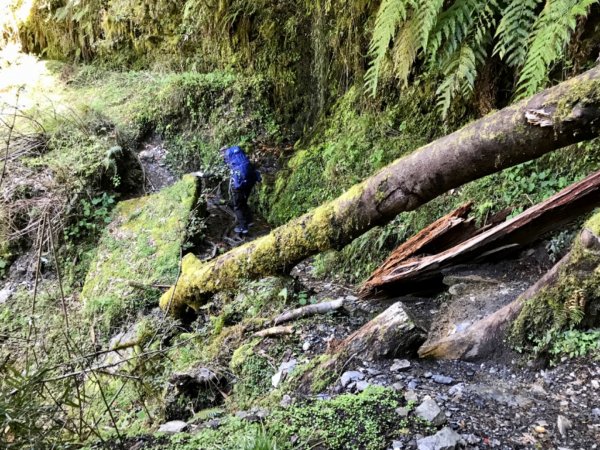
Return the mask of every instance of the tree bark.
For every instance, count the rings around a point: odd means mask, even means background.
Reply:
[[[305,258],[332,248],[339,249],[373,227],[387,222],[401,212],[415,209],[447,191],[479,178],[540,156],[556,149],[597,136],[599,132],[600,102],[600,68],[597,67],[579,76],[479,120],[404,157],[393,162],[371,177],[353,187],[339,197],[274,230],[270,234],[235,249],[211,261],[203,263],[189,253],[182,262],[182,275],[177,284],[161,297],[161,307],[171,308],[174,313],[183,312],[187,307],[198,308],[213,293],[223,289],[235,288],[240,281],[288,271]]]

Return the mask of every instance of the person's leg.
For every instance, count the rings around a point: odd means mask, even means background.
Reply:
[[[246,191],[234,189],[232,191],[232,198],[234,211],[236,218],[237,224],[237,228],[242,231],[248,229],[247,212],[248,208]]]
[[[252,186],[249,187],[244,190],[245,197],[244,206],[243,212],[245,217],[245,222],[248,227],[252,222],[253,224],[253,217],[252,212],[249,206],[248,205],[248,200],[250,196],[252,190]]]

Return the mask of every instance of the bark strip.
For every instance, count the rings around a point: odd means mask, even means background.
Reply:
[[[595,137],[599,134],[600,100],[600,68],[597,67],[581,75],[472,123],[462,129],[435,141],[392,163],[361,183],[356,185],[337,198],[274,230],[270,234],[232,250],[211,261],[204,263],[190,254],[183,259],[182,276],[173,293],[173,288],[161,297],[161,307],[168,308],[172,293],[173,302],[170,306],[174,313],[182,313],[187,307],[198,308],[216,291],[237,287],[242,280],[253,279],[288,271],[305,258],[332,248],[339,249],[375,226],[388,222],[400,212],[413,210],[451,189],[487,175],[532,159],[559,148]],[[540,126],[528,122],[525,114],[541,110],[552,122],[552,126]]]

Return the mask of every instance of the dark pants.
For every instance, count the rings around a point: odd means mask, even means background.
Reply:
[[[237,189],[232,189],[232,197],[233,207],[237,222],[238,226],[243,229],[247,229],[249,224],[252,220],[252,214],[248,205],[248,199],[251,192],[253,185],[248,187]]]

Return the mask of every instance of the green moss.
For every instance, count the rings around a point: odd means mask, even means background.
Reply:
[[[128,312],[133,312],[158,300],[158,292],[137,289],[129,284],[130,282],[141,283],[145,285],[174,283],[178,270],[180,250],[186,236],[186,227],[197,199],[197,186],[195,177],[186,176],[183,180],[157,194],[120,203],[115,209],[112,222],[107,228],[100,242],[96,256],[87,275],[82,294],[89,315],[101,315],[106,326],[114,325],[118,321],[123,320]]]
[[[600,256],[597,250],[584,248],[578,237],[573,245],[568,262],[560,270],[557,281],[551,286],[542,290],[533,298],[526,302],[519,316],[513,323],[510,333],[510,341],[514,347],[520,350],[532,351],[537,354],[548,352],[554,339],[568,330],[598,325],[597,318],[598,300],[600,296]],[[600,230],[600,213],[596,213],[583,227],[596,233]]]

